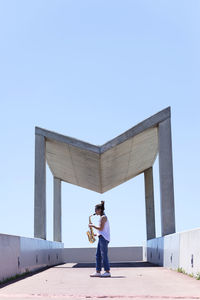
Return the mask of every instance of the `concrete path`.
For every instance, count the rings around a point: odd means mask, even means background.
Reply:
[[[101,298],[118,300],[119,299],[168,299],[200,299],[200,281],[180,273],[160,267],[152,266],[144,263],[141,265],[139,264],[134,267],[119,267],[111,268],[112,278],[90,278],[89,275],[95,269],[83,267],[81,268],[73,267],[73,264],[65,264],[51,268],[0,288],[0,299],[14,300],[19,299],[39,299],[43,300],[52,299],[101,299]]]

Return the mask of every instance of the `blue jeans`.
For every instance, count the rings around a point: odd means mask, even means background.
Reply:
[[[103,259],[103,264],[105,272],[110,270],[110,267],[108,257],[108,245],[109,241],[107,241],[101,234],[99,237],[96,253],[96,269],[97,271],[101,271],[102,267],[102,261]]]

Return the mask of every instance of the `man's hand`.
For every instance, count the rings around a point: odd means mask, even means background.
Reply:
[[[104,227],[106,220],[107,222],[107,217],[105,216],[103,216],[101,217],[100,226],[96,226],[92,224],[87,225],[91,228],[93,227],[94,229],[102,231]]]

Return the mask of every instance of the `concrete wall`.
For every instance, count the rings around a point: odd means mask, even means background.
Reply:
[[[192,273],[195,274],[200,273],[200,228],[189,231],[181,233],[180,240],[180,249],[181,249],[179,257],[179,262],[180,266],[188,273]]]
[[[65,245],[62,243],[56,242],[35,238],[31,238],[1,234],[0,235],[0,281],[1,281],[9,277],[29,271],[37,270],[44,267],[58,264],[63,262],[62,255],[62,249]]]
[[[0,281],[9,277],[17,274],[20,273],[19,264],[18,266],[18,261],[20,254],[20,246],[19,237],[15,236],[0,234]]]
[[[177,233],[171,234],[161,237],[149,240],[146,245],[147,249],[147,261],[163,266],[167,268],[175,269],[182,268],[186,273],[191,274],[197,275],[197,273],[200,273],[200,228],[195,229]]]
[[[62,253],[62,249],[64,246],[64,244],[59,242],[49,241],[41,239],[35,238],[30,238],[20,237],[20,264],[21,272],[25,272],[26,268],[30,269],[28,270],[33,270],[47,266],[55,265],[63,262]]]
[[[141,261],[143,260],[143,247],[141,246],[137,246],[133,247],[108,247],[108,253],[110,262]],[[95,257],[96,252],[96,248],[92,247],[88,248],[66,248],[62,249],[63,253],[63,261],[70,263],[74,263],[89,262],[87,263],[95,262],[96,256]]]
[[[30,238],[10,235],[4,234],[0,234],[0,281],[13,276],[17,274],[21,274],[27,271],[39,270],[41,268],[67,262],[79,263],[84,262],[95,262],[96,248],[92,247],[88,248],[64,248],[64,244],[59,242],[49,241],[38,238]],[[135,247],[109,247],[109,257],[111,262],[136,261],[143,261],[143,246],[137,246]]]

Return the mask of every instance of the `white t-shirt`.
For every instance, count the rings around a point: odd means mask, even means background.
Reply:
[[[108,217],[105,215],[102,215],[107,217],[106,223],[105,221],[104,227],[102,231],[98,230],[98,235],[102,235],[106,240],[110,241],[110,229]],[[99,222],[99,227],[101,222],[101,217],[102,217],[101,215]]]

